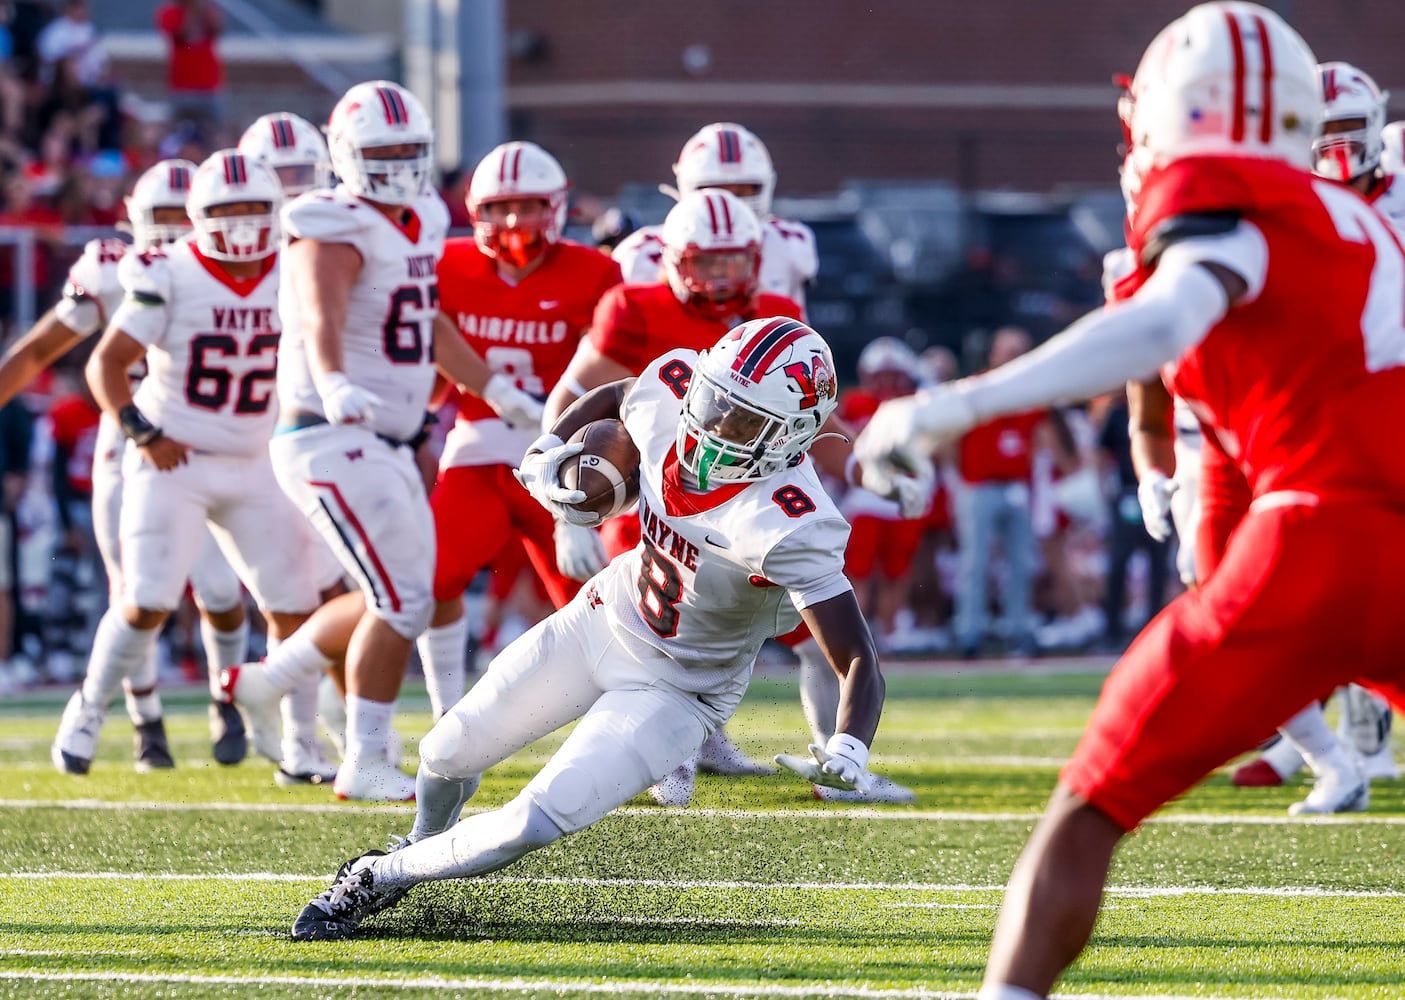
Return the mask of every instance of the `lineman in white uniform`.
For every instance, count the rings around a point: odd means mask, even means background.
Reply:
[[[187,201],[195,234],[169,246],[125,256],[120,268],[125,297],[87,366],[88,381],[103,411],[116,418],[130,441],[123,457],[124,498],[119,527],[123,572],[122,610],[105,616],[94,643],[88,674],[106,690],[146,661],[162,624],[178,602],[208,523],[224,553],[258,601],[275,639],[290,634],[317,605],[310,564],[311,536],[277,487],[266,451],[276,414],[272,387],[279,335],[276,305],[279,187],[271,171],[231,149],[214,153],[196,172]],[[89,702],[81,690],[71,702],[53,749],[56,761],[91,759],[107,701]],[[145,355],[150,371],[133,396],[125,373]]]
[[[0,360],[0,405],[10,401],[45,368],[104,327],[123,297],[118,275],[119,263],[131,247],[118,239],[91,240],[70,270],[61,300]],[[243,721],[236,709],[219,693],[218,672],[245,656],[248,630],[238,578],[207,533],[191,573],[192,590],[201,613],[201,633],[211,677],[210,725],[215,760],[228,765],[241,761],[247,752]],[[195,165],[182,159],[160,160],[142,175],[125,202],[137,251],[177,240],[191,231],[185,205]],[[109,583],[110,604],[117,607],[122,593],[118,539],[118,519],[122,494],[121,457],[125,442],[117,423],[105,415],[99,424],[93,473],[94,531]],[[154,655],[136,674],[123,679],[128,713],[137,729],[137,765],[140,770],[173,766],[166,742],[159,698],[155,693],[156,667]],[[138,364],[132,374],[139,379],[145,366]]]
[[[306,676],[320,674],[345,655],[348,717],[345,756],[333,786],[338,798],[403,801],[414,795],[414,781],[390,760],[392,714],[413,642],[428,623],[433,604],[434,533],[430,510],[413,452],[421,434],[436,364],[463,390],[481,395],[518,427],[539,421],[540,404],[491,372],[438,309],[436,266],[447,230],[448,210],[431,187],[433,129],[428,114],[412,93],[389,81],[358,83],[339,101],[328,123],[329,150],[340,185],[330,192],[310,191],[285,208],[283,219],[289,244],[279,303],[284,331],[278,366],[279,426],[271,448],[279,482],[359,584],[362,592],[334,599],[261,666],[248,664],[226,671],[225,687],[248,712],[256,744],[264,733],[277,730],[276,701]]]
[[[286,112],[265,114],[257,119],[245,130],[238,143],[238,151],[270,166],[277,176],[288,201],[310,190],[331,188],[335,181],[326,143],[317,127],[300,116]]]
[[[831,356],[822,338],[801,322],[782,318],[746,322],[705,352],[673,351],[651,362],[638,378],[612,383],[583,396],[527,453],[518,475],[534,496],[559,515],[589,521],[592,516],[570,505],[584,496],[559,486],[558,464],[580,448],[560,443],[588,421],[618,415],[640,449],[640,544],[596,575],[574,600],[499,654],[481,681],[421,741],[416,820],[404,846],[388,856],[366,855],[344,864],[332,888],[308,904],[292,927],[296,940],[350,936],[364,917],[394,904],[415,883],[489,873],[564,836],[588,827],[674,769],[734,712],[748,684],[757,651],[765,640],[807,620],[845,678],[836,735],[810,759],[785,758],[808,778],[848,788],[868,785],[867,754],[881,712],[883,685],[873,644],[842,566],[848,527],[823,489],[806,452],[836,404]],[[458,820],[484,769],[573,720],[579,720],[563,746],[517,797],[500,809]]]
[[[813,231],[803,222],[777,219],[771,213],[776,174],[769,153],[759,138],[742,126],[731,123],[708,124],[686,142],[673,168],[680,198],[700,189],[722,187],[737,195],[753,210],[763,229],[758,290],[787,297],[804,306],[806,285],[817,275],[818,259]],[[620,265],[625,283],[653,284],[661,280],[663,272],[662,225],[639,228],[617,246],[612,255]]]

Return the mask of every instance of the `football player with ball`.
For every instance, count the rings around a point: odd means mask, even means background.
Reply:
[[[638,507],[644,538],[602,571],[567,605],[500,652],[483,677],[420,743],[414,826],[396,851],[363,855],[343,865],[331,887],[303,908],[291,931],[299,941],[351,936],[365,917],[387,908],[420,882],[483,875],[596,822],[671,772],[734,713],[748,685],[757,651],[765,640],[807,622],[843,682],[835,735],[808,758],[784,758],[808,780],[847,789],[869,786],[868,753],[878,724],[885,692],[874,645],[842,566],[849,527],[824,491],[807,453],[837,403],[832,355],[823,338],[799,320],[781,317],[747,321],[705,351],[674,350],[645,365],[640,375],[599,386],[573,404],[527,452],[517,475],[536,500],[562,518],[592,525],[619,503],[613,491],[567,489],[560,472],[570,460],[565,479],[590,483],[601,463],[575,461],[589,442],[610,438],[610,417],[621,421],[638,452]],[[499,809],[458,819],[486,769],[576,719],[576,726],[552,758],[515,798]],[[618,440],[600,448],[629,493],[635,472]],[[590,424],[581,441],[565,443]]]

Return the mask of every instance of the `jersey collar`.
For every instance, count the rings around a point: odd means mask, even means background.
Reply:
[[[692,516],[714,510],[746,489],[751,482],[741,482],[716,488],[702,493],[691,493],[686,491],[682,482],[680,465],[675,443],[669,449],[664,461],[661,494],[665,510],[669,516],[678,517]]]
[[[246,278],[238,278],[232,275],[217,261],[205,256],[192,240],[188,245],[195,258],[210,275],[241,297],[248,297],[274,268],[279,255],[275,252],[262,259],[262,266],[257,274]]]

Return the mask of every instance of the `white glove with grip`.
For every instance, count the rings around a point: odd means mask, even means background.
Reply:
[[[553,536],[558,570],[565,576],[578,581],[586,581],[605,567],[608,562],[601,538],[597,532],[591,528],[557,520]]]
[[[1170,537],[1173,527],[1171,512],[1171,498],[1179,488],[1179,484],[1159,470],[1150,470],[1139,481],[1137,494],[1145,527],[1149,535],[1158,542],[1164,542]]]
[[[321,399],[324,415],[330,424],[362,424],[369,416],[372,409],[383,404],[382,398],[368,390],[357,386],[350,381],[344,372],[334,371],[326,373],[316,380],[316,388]]]
[[[566,489],[560,482],[559,467],[566,459],[581,452],[584,447],[582,443],[566,444],[555,434],[544,434],[530,445],[518,468],[513,470],[514,477],[532,497],[555,515],[586,498],[583,491]]]
[[[500,372],[491,376],[482,391],[481,398],[491,406],[506,423],[519,430],[536,430],[540,427],[544,408],[541,402],[518,387],[512,379]]]
[[[807,781],[813,784],[865,794],[872,789],[873,777],[867,768],[869,753],[867,746],[861,741],[845,733],[837,733],[829,739],[824,747],[814,744],[808,745],[812,758],[802,758],[787,754],[776,755],[774,759],[777,764],[798,774]]]
[[[864,488],[879,492],[878,487],[887,486],[884,496],[896,489],[899,474],[921,479],[931,474],[929,455],[939,445],[970,430],[978,421],[964,393],[951,384],[944,384],[907,397],[886,401],[879,407],[855,442],[855,452],[864,470]]]

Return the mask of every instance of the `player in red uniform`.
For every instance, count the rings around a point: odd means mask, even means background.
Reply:
[[[576,350],[602,294],[620,281],[619,265],[592,248],[561,239],[567,212],[567,177],[555,158],[532,142],[509,142],[494,149],[476,166],[467,198],[475,236],[447,240],[438,269],[441,307],[494,373],[540,399],[555,386]],[[511,473],[535,435],[512,428],[482,398],[460,395],[456,423],[447,438],[432,499],[436,536],[435,607],[430,627],[417,642],[436,719],[464,694],[467,628],[462,597],[473,577],[519,537],[555,606],[564,606],[580,584],[558,571],[552,517],[517,484]]]
[[[1163,368],[1170,388],[1194,409],[1206,432],[1201,563],[1205,586],[1173,601],[1137,638],[1109,677],[1084,736],[1010,881],[992,948],[981,1000],[1024,1000],[1044,996],[1089,939],[1114,849],[1146,816],[1264,737],[1307,702],[1356,677],[1399,681],[1405,632],[1399,566],[1405,555],[1405,458],[1382,428],[1395,420],[1405,385],[1405,250],[1384,219],[1355,193],[1308,172],[1322,109],[1311,50],[1276,14],[1252,3],[1220,2],[1197,6],[1156,36],[1120,108],[1128,128],[1129,243],[1137,266],[1131,298],[1080,321],[1033,353],[997,371],[884,405],[857,444],[874,462],[907,462],[922,448],[992,416],[1095,395]],[[1247,510],[1234,501],[1234,479],[1249,490]],[[1226,541],[1213,543],[1219,525],[1234,526]]]

